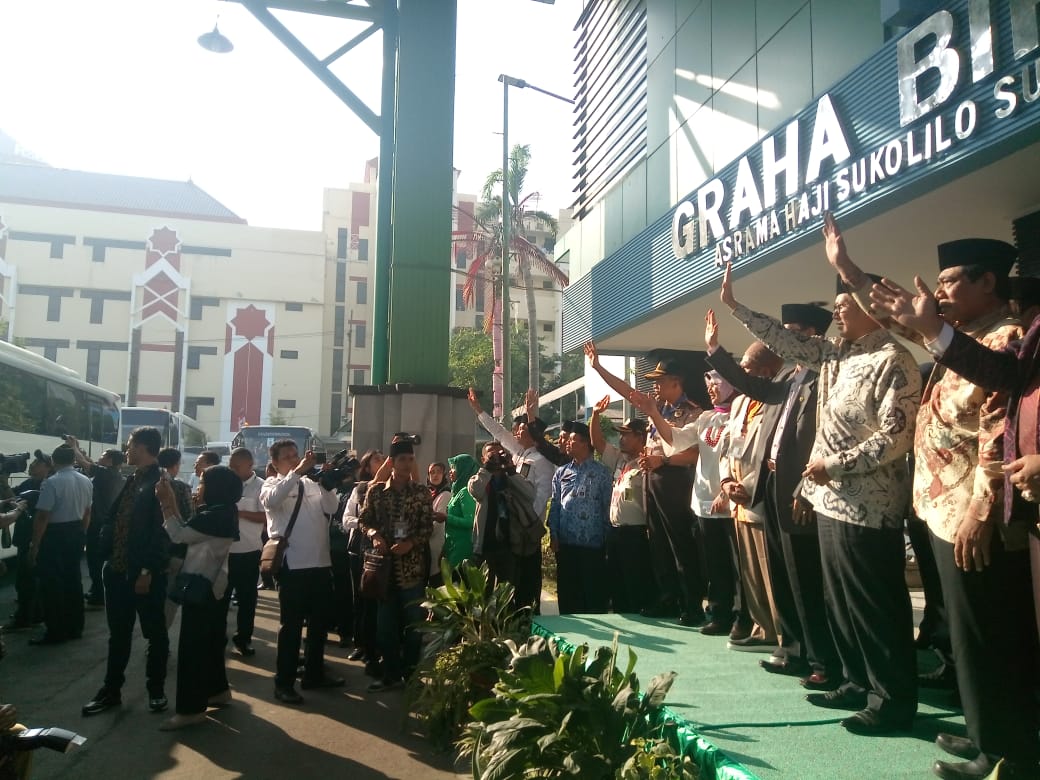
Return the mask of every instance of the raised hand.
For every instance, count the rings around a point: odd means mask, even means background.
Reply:
[[[883,279],[881,284],[873,284],[870,295],[873,310],[879,315],[886,316],[903,326],[918,332],[928,341],[934,340],[940,333],[944,322],[939,314],[937,303],[931,291],[919,276],[915,276],[916,295],[887,278]]]
[[[525,410],[529,421],[533,420],[538,417],[538,406],[539,394],[537,390],[538,389],[530,388],[525,392]]]
[[[727,262],[724,269],[720,297],[721,301],[732,310],[736,308],[737,302],[733,292],[732,273],[732,262]]]
[[[474,388],[470,387],[467,394],[467,399],[474,412],[479,415],[483,411]]]
[[[842,233],[832,213],[828,210],[824,215],[824,226],[822,230],[825,243],[825,252],[829,263],[837,270],[849,259]]]
[[[594,405],[593,410],[595,414],[601,414],[607,410],[611,401],[611,396],[608,394],[601,399]]]
[[[636,390],[632,390],[630,395],[629,400],[637,409],[648,415],[657,408],[655,400],[651,396],[642,393]]]
[[[716,316],[713,310],[709,309],[705,318],[705,341],[706,347],[709,353],[713,352],[719,347],[718,336],[718,324]]]
[[[583,345],[584,351],[589,364],[593,369],[598,370],[600,366],[598,352],[594,342],[590,340]]]

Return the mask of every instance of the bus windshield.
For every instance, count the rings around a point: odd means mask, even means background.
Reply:
[[[324,453],[324,448],[320,440],[311,428],[300,426],[264,426],[248,426],[239,430],[232,443],[232,448],[245,447],[252,452],[254,460],[254,471],[262,476],[269,461],[269,448],[274,442],[284,439],[290,439],[295,442],[301,455],[308,450]]]
[[[172,447],[187,453],[197,453],[205,449],[207,442],[206,434],[193,419],[182,414],[164,409],[141,407],[122,407],[122,441],[126,443],[131,432],[137,427],[148,426],[157,428],[162,433],[163,447]]]

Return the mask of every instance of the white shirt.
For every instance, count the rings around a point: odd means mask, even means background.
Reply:
[[[480,423],[512,456],[518,473],[534,485],[533,507],[537,517],[545,519],[547,506],[552,490],[552,482],[557,467],[543,456],[535,447],[525,448],[521,445],[514,435],[486,412],[482,412],[478,417]]]
[[[200,574],[208,579],[212,584],[212,590],[215,600],[223,598],[227,585],[227,561],[231,540],[212,536],[205,534],[185,525],[178,514],[165,516],[164,526],[169,538],[176,544],[187,544],[185,559],[180,571],[189,574]]]
[[[92,504],[93,485],[89,479],[69,465],[60,468],[51,476],[43,481],[38,500],[37,509],[49,512],[48,525],[82,522],[84,516]]]
[[[322,489],[318,483],[310,479],[303,479],[291,470],[287,475],[270,477],[264,481],[260,491],[260,502],[267,515],[267,528],[269,537],[284,536],[289,525],[299,490],[303,489],[304,495],[297,520],[289,537],[284,560],[290,569],[330,567],[328,516],[334,514],[338,507],[338,498],[335,492]]]
[[[672,428],[672,445],[662,441],[665,453],[669,456],[693,447],[697,448],[699,452],[696,468],[696,473],[691,503],[694,513],[699,517],[707,518],[718,517],[731,517],[731,511],[728,503],[723,513],[712,513],[711,507],[720,490],[720,458],[726,446],[725,431],[729,416],[729,412],[703,411],[696,420],[680,428]]]
[[[240,516],[238,521],[239,529],[239,540],[233,543],[230,549],[231,553],[241,553],[254,552],[262,549],[263,544],[261,540],[264,523],[251,521]],[[265,512],[260,503],[260,492],[263,482],[253,473],[249,479],[243,482],[243,496],[237,503],[239,511],[258,512]]]

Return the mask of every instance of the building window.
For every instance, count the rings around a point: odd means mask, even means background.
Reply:
[[[554,325],[551,323],[545,323],[542,327],[544,332],[548,333],[552,333],[554,330]]]
[[[367,304],[367,281],[358,281],[356,291],[356,304],[363,305]]]
[[[60,321],[61,307],[61,296],[57,295],[52,295],[48,297],[47,316],[47,321],[57,322]]]
[[[349,239],[349,232],[347,228],[340,227],[337,232],[337,252],[336,257],[339,259],[347,259],[348,255]]]
[[[344,345],[345,319],[345,310],[343,306],[336,306],[334,314],[333,346],[342,348]]]
[[[485,298],[484,287],[482,284],[477,286],[475,294],[475,307],[478,312],[483,312],[485,308]]]
[[[299,358],[299,354],[297,350],[280,350],[280,357],[283,359],[289,359],[294,360]]]
[[[554,289],[554,282],[550,279],[543,279],[542,282],[542,288],[550,290]]]
[[[200,369],[201,360],[201,356],[206,355],[217,355],[217,348],[208,346],[189,346],[187,354],[187,368],[196,370]]]
[[[357,385],[364,385],[366,380],[366,371],[363,369],[353,369],[353,379],[352,384]]]
[[[296,408],[296,399],[279,399],[277,404],[278,408],[283,409],[292,409]]]
[[[358,239],[358,246],[357,261],[366,262],[369,260],[369,243],[368,239]]]
[[[345,303],[346,291],[346,263],[337,263],[335,275],[335,303]]]
[[[303,312],[303,304],[296,302],[287,302],[285,305],[285,311],[299,312]]]
[[[456,260],[456,268],[461,269],[465,269],[467,262],[467,256],[465,250],[458,249],[455,256]]]
[[[474,328],[479,330],[483,330],[484,326],[484,317],[481,315],[477,315],[474,320]]]
[[[354,348],[365,348],[366,344],[366,325],[363,323],[353,323],[354,341]]]
[[[465,311],[466,308],[464,298],[464,289],[463,285],[456,285],[455,306],[456,311]]]

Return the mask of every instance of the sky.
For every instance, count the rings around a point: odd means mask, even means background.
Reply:
[[[3,0],[0,4],[0,71],[6,75],[0,94],[0,129],[54,167],[184,181],[190,179],[254,226],[321,230],[323,188],[348,186],[362,178],[365,161],[378,155],[378,138],[246,10],[236,3],[213,0]],[[459,192],[478,194],[488,173],[502,165],[502,72],[566,97],[574,96],[574,26],[581,11],[581,0],[556,0],[554,6],[532,0],[458,0],[454,165],[460,171]],[[554,213],[572,202],[573,123],[572,106],[530,90],[510,89],[509,144],[531,144],[532,155],[526,190],[541,193],[538,207]],[[377,33],[332,67],[345,83],[378,114],[382,39]],[[363,31],[365,23],[279,11],[274,14],[320,58]],[[219,18],[220,29],[236,46],[231,54],[219,55],[203,50],[195,41]]]

